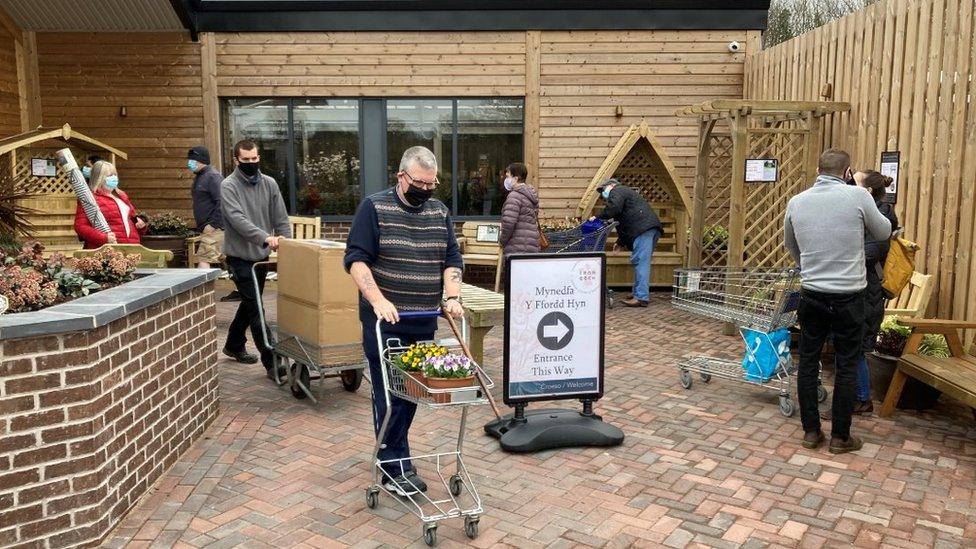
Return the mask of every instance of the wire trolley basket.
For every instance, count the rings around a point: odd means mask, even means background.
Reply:
[[[465,464],[462,454],[468,407],[488,403],[487,391],[494,387],[494,383],[472,359],[474,379],[470,385],[454,388],[436,388],[405,373],[397,367],[398,357],[410,348],[397,339],[382,340],[381,320],[377,320],[376,335],[381,355],[383,380],[370,380],[383,383],[387,410],[379,431],[373,457],[373,484],[366,489],[366,504],[372,509],[377,507],[381,490],[388,494],[421,520],[425,544],[432,546],[436,543],[437,521],[463,517],[466,536],[472,539],[477,537],[480,517],[483,512],[482,501]],[[456,447],[450,451],[428,454],[402,459],[379,459],[380,444],[385,438],[388,430],[391,411],[390,398],[398,398],[432,409],[461,408],[461,415]],[[403,462],[408,460],[429,464],[428,470],[436,471],[437,477],[426,492],[417,490],[414,494],[400,496],[386,487],[386,482],[393,479],[384,466],[390,466],[390,470],[403,470]],[[455,339],[436,341],[451,352],[462,351],[461,340],[467,341],[467,324],[463,317],[459,333],[452,322]],[[440,316],[440,311],[425,312],[400,312],[400,318],[419,318]]]
[[[600,222],[596,221],[591,222],[587,221],[571,229],[555,231],[548,231],[544,233],[550,245],[541,252],[554,254],[563,253],[593,252],[604,251],[608,236],[619,223],[615,221]]]
[[[711,268],[676,269],[671,304],[678,309],[706,317],[735,324],[745,345],[744,358],[739,361],[699,356],[680,361],[678,365],[680,381],[683,387],[690,389],[692,385],[692,373],[697,373],[706,384],[714,377],[747,383],[779,391],[780,412],[788,418],[795,413],[796,407],[791,397],[791,378],[794,368],[790,352],[790,337],[788,329],[796,323],[800,295],[799,288],[799,271],[795,269],[778,269],[709,267]],[[821,402],[827,399],[826,390],[818,384],[818,398]]]

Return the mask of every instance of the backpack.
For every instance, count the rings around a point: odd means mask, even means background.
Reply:
[[[883,281],[882,285],[888,299],[895,299],[909,282],[915,269],[915,256],[919,248],[918,244],[898,236],[893,236],[890,241],[890,248],[883,269]]]

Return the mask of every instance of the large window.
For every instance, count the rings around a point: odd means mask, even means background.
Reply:
[[[290,213],[336,217],[351,216],[363,197],[393,185],[403,151],[412,146],[421,145],[430,148],[438,158],[440,185],[435,194],[458,217],[498,216],[504,196],[501,184],[508,163],[523,160],[523,99],[227,99],[223,106],[223,136],[225,150],[229,151],[235,142],[246,137],[255,140],[260,147],[262,172],[277,178]],[[232,155],[228,154],[224,165],[225,173],[233,169]]]

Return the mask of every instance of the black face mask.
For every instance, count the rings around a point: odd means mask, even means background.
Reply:
[[[413,185],[409,185],[408,190],[404,193],[406,200],[411,206],[416,207],[422,206],[425,202],[431,198],[433,194],[433,190],[421,189]]]
[[[252,163],[239,162],[238,167],[243,175],[249,177],[253,177],[258,174],[259,168],[259,163],[256,162]]]

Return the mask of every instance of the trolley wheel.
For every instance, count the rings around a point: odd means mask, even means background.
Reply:
[[[347,370],[340,373],[340,378],[344,389],[349,392],[356,392],[362,384],[363,378],[363,369],[356,369],[354,370]]]
[[[477,538],[478,534],[479,517],[475,516],[465,516],[465,534],[469,539],[473,539]]]
[[[786,396],[781,396],[780,398],[779,407],[781,414],[787,417],[792,417],[795,411],[795,407],[794,403],[790,397]]]
[[[686,389],[691,389],[693,382],[691,374],[686,370],[681,370],[680,375],[680,381],[682,386]]]
[[[817,391],[817,399],[820,404],[826,401],[828,397],[828,392],[824,386],[818,384]]]
[[[377,508],[378,502],[378,492],[371,488],[368,488],[366,495],[366,504],[368,508],[373,509]]]
[[[431,524],[425,524],[423,534],[424,541],[427,546],[435,546],[437,539],[436,532],[437,526],[435,522]]]
[[[459,475],[455,474],[450,478],[449,485],[450,491],[452,495],[456,497],[460,495],[462,491],[463,481]]]
[[[311,384],[309,369],[305,364],[299,363],[296,362],[293,367],[293,378],[294,382],[290,388],[292,394],[297,400],[305,399],[307,395],[298,384],[299,380],[306,388],[310,388],[310,382]]]
[[[709,383],[712,378],[711,374],[702,372],[700,375],[701,379],[704,383]]]

